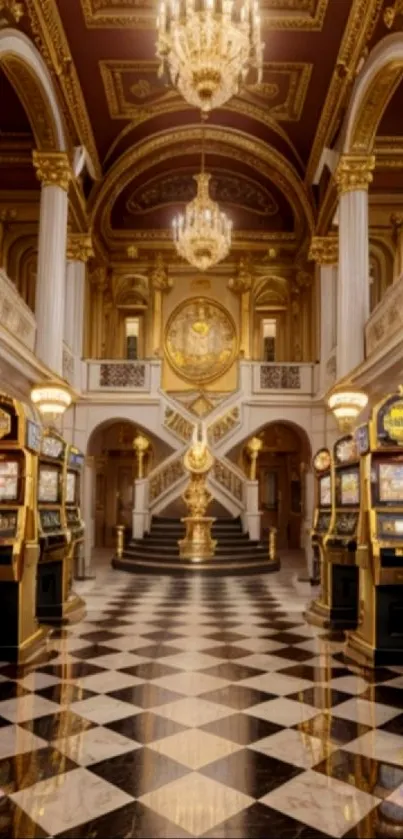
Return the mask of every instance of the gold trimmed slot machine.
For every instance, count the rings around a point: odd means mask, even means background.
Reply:
[[[75,446],[69,445],[66,449],[64,480],[64,510],[65,524],[70,536],[70,547],[64,569],[63,591],[64,611],[66,615],[79,608],[84,608],[84,603],[78,596],[73,593],[73,578],[81,568],[84,551],[84,543],[85,527],[80,510],[81,488],[81,481],[85,457]]]
[[[36,511],[36,482],[38,455],[41,445],[42,430],[33,411],[25,404],[0,392],[0,659],[16,662],[23,662],[34,654],[42,643],[46,633],[38,624],[36,617],[36,582],[39,553],[39,538]]]
[[[64,477],[66,450],[66,441],[53,429],[46,429],[43,434],[41,449],[38,461],[37,490],[37,505],[39,522],[40,554],[38,566],[37,591],[37,617],[41,622],[56,623],[63,621],[63,583],[68,554],[70,549],[70,534],[65,524],[64,505]]]
[[[330,529],[332,509],[332,484],[331,461],[330,451],[326,448],[321,448],[316,454],[313,459],[313,466],[315,482],[315,492],[313,525],[311,533],[311,541],[313,553],[313,565],[311,583],[313,585],[319,585],[321,578],[321,568],[323,561],[324,539]]]
[[[310,623],[333,630],[355,628],[358,617],[358,571],[355,561],[360,504],[360,463],[354,437],[349,433],[338,439],[333,447],[331,459],[331,487],[332,509],[330,528],[323,538],[321,573],[321,596],[310,607],[305,617]]]
[[[359,623],[354,632],[348,633],[346,655],[363,665],[403,665],[403,392],[388,396],[374,407],[366,434],[362,434],[361,444],[363,499],[360,521],[357,560],[359,571]]]

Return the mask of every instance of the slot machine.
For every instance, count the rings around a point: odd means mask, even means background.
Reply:
[[[39,620],[50,623],[63,621],[64,613],[64,589],[65,567],[70,547],[70,534],[65,524],[64,505],[64,477],[66,450],[66,444],[62,437],[53,429],[46,429],[43,434],[41,449],[38,461],[37,494],[37,503],[39,523],[40,556],[38,566],[37,589],[37,616]]]
[[[356,627],[358,615],[358,571],[355,561],[360,503],[360,461],[354,437],[350,433],[340,438],[334,445],[331,460],[331,476],[332,513],[330,527],[323,540],[322,554],[323,558],[321,579],[322,589],[320,598],[312,604],[306,615],[308,621],[329,629],[347,629]]]
[[[84,456],[76,447],[69,445],[66,449],[64,480],[64,513],[65,525],[70,535],[70,548],[65,562],[63,588],[64,613],[72,615],[78,609],[84,610],[84,603],[77,595],[73,594],[73,577],[80,567],[84,549],[84,533],[85,527],[80,510],[81,488],[81,479],[84,462]]]
[[[311,532],[311,541],[313,553],[313,566],[311,582],[312,585],[319,585],[321,577],[321,569],[323,562],[324,538],[327,534],[330,528],[331,522],[332,502],[331,469],[331,456],[328,449],[322,448],[316,454],[313,459],[314,480],[315,485],[313,526]]]
[[[363,493],[357,553],[357,562],[359,569],[359,623],[354,632],[348,633],[346,655],[363,665],[403,665],[403,388],[401,393],[386,397],[373,409],[366,433],[362,432],[360,443]]]
[[[16,662],[22,662],[31,657],[43,643],[46,633],[36,620],[36,580],[39,555],[39,543],[36,510],[36,480],[38,455],[41,444],[42,429],[32,408],[0,392],[0,659]]]

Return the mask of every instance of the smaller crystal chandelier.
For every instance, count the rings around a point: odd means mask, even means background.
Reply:
[[[203,133],[202,162],[201,173],[193,177],[197,184],[197,196],[185,207],[185,213],[175,217],[173,221],[173,237],[178,254],[199,270],[205,271],[225,258],[230,251],[232,234],[232,221],[220,209],[218,204],[212,200],[209,194],[209,182],[212,175],[204,173],[204,131]]]
[[[206,112],[223,105],[239,92],[251,69],[256,69],[256,82],[261,82],[264,45],[261,41],[261,31],[259,9],[257,0],[241,0],[239,6],[232,0],[161,0],[157,25],[157,56],[160,60],[160,77],[167,68],[173,85],[188,103]]]
[[[72,394],[67,386],[58,383],[44,382],[44,383],[33,387],[31,391],[31,400],[36,406],[46,424],[52,424],[63,415],[70,406],[72,402]]]
[[[327,399],[327,403],[334,416],[341,431],[350,432],[358,418],[359,414],[363,411],[368,402],[368,397],[361,389],[348,386],[342,387],[336,387],[329,395]]]

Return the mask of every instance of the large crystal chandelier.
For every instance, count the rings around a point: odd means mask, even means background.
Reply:
[[[173,84],[188,103],[206,112],[221,106],[239,92],[251,69],[256,71],[256,83],[261,81],[264,45],[261,41],[261,32],[258,0],[242,0],[238,5],[232,0],[161,0],[157,26],[157,55],[161,61],[159,74],[163,76],[164,70],[168,70]]]
[[[231,249],[232,222],[220,209],[218,204],[212,200],[209,194],[209,183],[212,176],[204,172],[204,141],[203,139],[202,162],[202,169],[200,174],[193,176],[197,184],[197,196],[186,206],[184,214],[180,214],[173,219],[173,234],[177,252],[192,265],[201,271],[205,271],[225,258]]]

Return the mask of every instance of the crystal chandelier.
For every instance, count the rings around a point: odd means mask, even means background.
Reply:
[[[199,270],[205,271],[225,258],[231,249],[232,222],[220,209],[218,204],[212,200],[209,194],[209,182],[212,176],[204,172],[204,147],[202,153],[202,169],[200,174],[193,176],[197,184],[197,196],[186,206],[184,214],[180,214],[173,219],[173,237],[178,254]]]
[[[256,71],[256,83],[261,82],[264,45],[261,41],[261,32],[258,0],[241,0],[240,7],[232,0],[161,0],[157,26],[157,55],[160,60],[159,76],[168,70],[174,86],[189,104],[205,112],[223,105],[239,92],[251,69]]]

